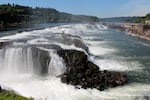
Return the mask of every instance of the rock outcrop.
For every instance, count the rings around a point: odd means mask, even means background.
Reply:
[[[84,52],[73,50],[58,50],[57,52],[59,56],[63,58],[66,65],[67,69],[61,77],[61,81],[64,83],[70,84],[76,86],[78,88],[95,88],[101,91],[109,87],[114,87],[116,86],[125,84],[127,81],[126,75],[122,73],[118,72],[103,71],[100,71],[99,67],[90,61],[88,60],[87,56]]]
[[[0,49],[1,49],[11,44],[13,42],[7,41],[0,41]]]
[[[66,45],[73,45],[79,48],[81,48],[87,52],[88,52],[88,48],[84,42],[83,42],[79,36],[70,35],[70,34],[61,33],[57,33],[57,36],[53,36],[47,37],[46,38],[51,41],[57,41],[57,43],[62,43]]]
[[[36,68],[34,68],[40,70],[36,72],[40,72],[38,73],[36,74],[43,74],[41,75],[48,74],[48,71],[49,63],[51,59],[51,58],[48,51],[45,51],[35,47],[32,47],[31,49],[32,51],[33,63]]]

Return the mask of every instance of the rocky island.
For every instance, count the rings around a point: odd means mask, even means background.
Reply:
[[[99,67],[92,62],[88,60],[87,55],[83,52],[72,50],[58,50],[57,52],[59,56],[63,58],[66,64],[67,69],[66,70],[61,77],[61,81],[68,84],[74,85],[78,88],[85,88],[83,89],[91,88],[95,88],[101,91],[110,87],[115,87],[121,85],[125,85],[123,84],[127,83],[127,78],[125,74],[125,73],[116,72],[106,71],[108,70],[100,71]]]

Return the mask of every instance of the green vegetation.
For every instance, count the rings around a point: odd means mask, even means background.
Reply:
[[[4,5],[0,5],[0,30],[4,30],[8,28],[13,28],[31,25],[33,24],[44,23],[49,23],[66,22],[96,22],[100,19],[94,16],[75,15],[73,15],[68,13],[60,12],[55,9],[49,8],[38,8],[40,7],[33,8],[25,6],[23,6],[12,4],[2,4]]]
[[[119,17],[105,18],[104,18],[99,19],[103,22],[118,22],[127,23],[125,22],[134,23],[145,23],[146,20],[150,20],[150,13],[145,16],[141,17],[136,16],[132,17]]]
[[[16,95],[13,91],[9,91],[4,90],[0,91],[0,100],[34,100],[31,98],[27,98],[22,96]]]
[[[138,17],[130,19],[129,22],[136,23],[145,23],[146,20],[150,20],[150,14],[145,15],[147,16],[142,17]]]

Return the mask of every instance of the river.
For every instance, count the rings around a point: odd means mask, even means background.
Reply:
[[[127,33],[109,29],[99,23],[95,24],[91,23],[86,23],[82,24],[69,24],[45,28],[38,30],[26,31],[13,33],[13,35],[9,35],[0,37],[0,41],[12,43],[8,46],[0,49],[0,84],[3,88],[13,90],[22,95],[28,97],[32,97],[37,100],[41,99],[45,100],[149,100],[150,98],[150,51],[150,41],[145,40],[135,37],[131,36]],[[108,89],[104,91],[99,91],[95,89],[75,89],[73,86],[62,83],[58,77],[55,77],[60,74],[65,70],[65,66],[62,59],[53,50],[48,48],[42,45],[56,45],[64,49],[73,49],[82,51],[87,52],[82,48],[77,47],[72,43],[68,43],[64,38],[63,34],[67,34],[69,39],[77,38],[81,40],[88,46],[89,50],[89,59],[99,66],[101,70],[108,70],[124,72],[126,73],[128,78],[128,82],[126,85]],[[42,66],[38,66],[40,61],[31,55],[33,52],[31,46],[35,46],[43,50],[48,51],[51,58],[49,65],[48,75],[43,76],[39,74]]]

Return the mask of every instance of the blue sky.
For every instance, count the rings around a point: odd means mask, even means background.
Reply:
[[[106,17],[124,16],[141,16],[147,14],[145,13],[150,13],[150,0],[0,0],[0,4],[13,3],[18,4],[35,7],[37,6],[40,7],[54,8],[60,11],[75,14],[89,15],[93,15],[97,16],[101,18]]]

